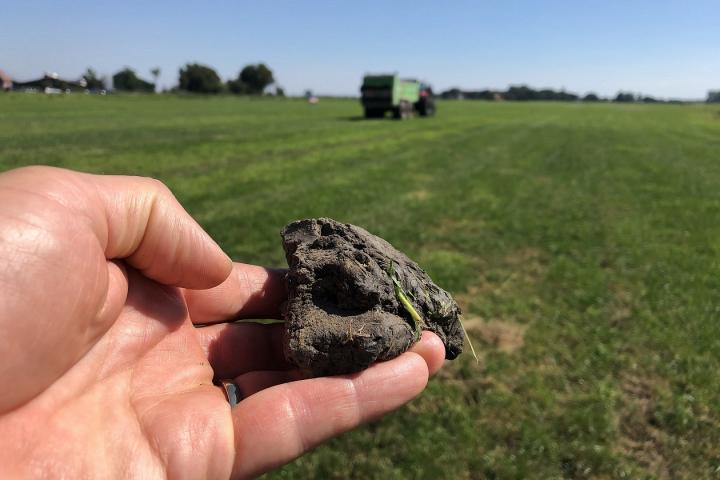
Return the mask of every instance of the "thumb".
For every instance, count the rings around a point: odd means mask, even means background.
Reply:
[[[196,289],[209,288],[219,284],[228,277],[232,267],[232,262],[182,207],[162,183],[146,178],[90,175],[49,167],[27,167],[0,174],[0,348],[0,386],[13,385],[0,394],[0,413],[14,407],[38,394],[59,378],[86,353],[113,324],[124,302],[128,286],[122,267],[112,260],[121,259],[156,282]]]
[[[232,261],[190,215],[186,212],[166,186],[158,180],[139,177],[117,176],[101,176],[82,174],[97,196],[101,210],[100,215],[95,216],[92,226],[104,248],[106,258],[111,259],[121,258],[148,277],[160,283],[194,289],[210,288],[223,282],[231,273]]]

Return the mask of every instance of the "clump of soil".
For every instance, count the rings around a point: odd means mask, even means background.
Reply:
[[[422,328],[435,332],[444,342],[447,359],[455,359],[462,351],[464,336],[459,320],[460,308],[448,293],[437,286],[419,266],[384,240],[357,226],[340,223],[328,218],[298,220],[286,226],[281,233],[289,269],[287,280],[289,298],[285,310],[285,356],[292,363],[313,376],[356,372],[366,368],[375,361],[390,359],[409,349],[418,339],[418,326],[399,299],[392,279],[391,272],[423,322]]]

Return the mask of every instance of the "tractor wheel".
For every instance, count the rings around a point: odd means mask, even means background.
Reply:
[[[435,107],[434,102],[425,100],[418,103],[418,110],[420,115],[424,117],[433,116],[435,113]]]
[[[436,112],[436,108],[434,102],[435,101],[430,100],[432,101],[427,102],[426,107],[426,116],[434,116]]]

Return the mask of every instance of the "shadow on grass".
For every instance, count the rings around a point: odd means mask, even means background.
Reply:
[[[365,117],[361,115],[359,116],[341,117],[337,117],[338,120],[353,122],[362,121],[366,121],[370,122],[377,121],[385,121],[394,120],[390,117],[370,118],[365,118]]]

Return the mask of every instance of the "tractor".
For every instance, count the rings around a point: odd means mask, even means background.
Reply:
[[[410,79],[401,79],[396,75],[389,74],[387,75],[365,75],[361,89],[361,102],[363,106],[365,118],[384,118],[389,111],[395,119],[407,119],[417,114],[424,117],[434,115],[436,110],[431,87],[418,81]]]

